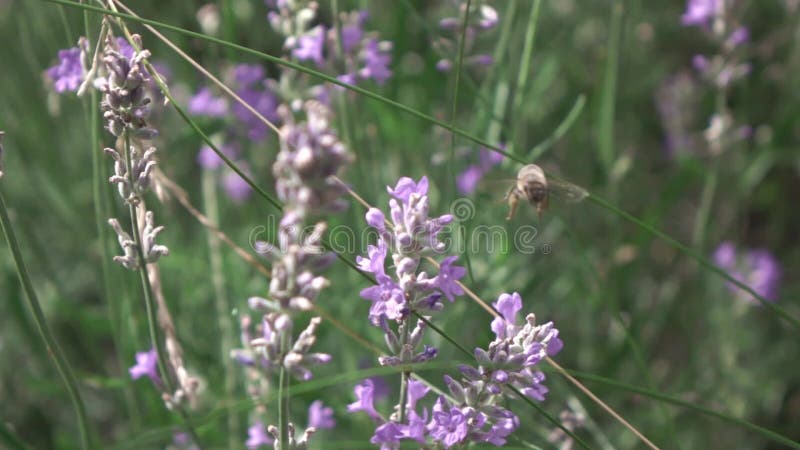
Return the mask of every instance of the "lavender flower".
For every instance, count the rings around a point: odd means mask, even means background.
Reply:
[[[334,177],[352,158],[331,127],[331,112],[325,105],[317,101],[306,101],[303,106],[306,120],[298,123],[289,110],[283,107],[279,110],[283,118],[281,149],[273,167],[278,197],[287,204],[287,213],[283,221],[293,222],[304,218],[312,214],[321,215],[340,211],[346,207],[346,202],[340,198],[347,191]]]
[[[336,423],[333,417],[333,408],[325,406],[321,400],[316,400],[310,405],[308,415],[308,421],[309,427],[313,427],[317,429],[332,429],[335,427]]]
[[[239,84],[235,92],[240,98],[270,122],[276,122],[279,118],[277,114],[278,100],[273,92],[269,81],[263,78],[263,68],[256,65],[239,65],[234,68],[234,77]],[[261,119],[240,103],[236,102],[233,106],[233,114],[244,126],[247,137],[254,141],[264,140],[269,132],[269,128]]]
[[[493,57],[488,54],[480,53],[477,48],[479,36],[494,28],[499,23],[499,17],[496,10],[484,2],[478,1],[472,4],[465,32],[463,65],[470,67],[481,67],[493,64]],[[433,40],[433,46],[443,57],[435,64],[438,71],[447,72],[452,69],[462,34],[463,17],[466,12],[466,3],[457,0],[458,17],[445,17],[439,21],[439,27],[446,35]]]
[[[148,128],[145,120],[150,111],[149,106],[150,98],[146,97],[146,82],[150,79],[143,65],[143,61],[150,56],[150,52],[146,50],[135,52],[129,57],[122,55],[120,45],[111,36],[107,41],[103,59],[108,76],[100,82],[100,90],[104,93],[101,105],[107,129],[115,136],[120,136],[126,128],[140,138],[152,138],[155,134],[155,130]],[[137,41],[137,46],[142,49],[141,38],[134,34],[133,39]]]
[[[681,17],[681,24],[688,26],[697,26],[695,25],[705,26],[709,24],[711,20],[713,20],[717,14],[719,9],[719,0],[688,0],[686,12]]]
[[[341,28],[338,33],[334,27],[327,28],[322,25],[309,28],[316,17],[318,7],[316,2],[305,1],[287,2],[273,2],[267,1],[267,5],[273,8],[268,15],[269,23],[275,31],[285,36],[284,47],[297,61],[311,61],[320,69],[336,74],[339,80],[349,84],[355,84],[360,80],[372,80],[379,84],[383,84],[393,75],[390,69],[392,42],[379,40],[375,33],[366,33],[363,28],[368,15],[367,11],[355,11],[341,14],[340,18]],[[343,67],[345,73],[338,73]]]
[[[154,263],[162,256],[167,256],[169,252],[168,248],[163,245],[156,244],[155,240],[158,234],[163,230],[164,226],[155,226],[152,211],[146,211],[144,223],[141,232],[142,252],[146,263]],[[126,231],[122,229],[117,219],[111,218],[108,222],[114,230],[118,237],[118,241],[124,252],[124,256],[114,256],[113,260],[119,263],[129,270],[137,270],[140,266],[139,256],[136,243]]]
[[[241,203],[247,200],[252,195],[252,187],[237,173],[230,170],[223,175],[222,180],[221,180],[223,188],[230,199],[237,203]],[[240,162],[237,166],[246,171],[247,167],[245,163]]]
[[[441,300],[443,296],[452,302],[455,295],[464,294],[456,282],[466,274],[462,267],[454,266],[455,256],[442,261],[438,276],[431,277],[425,272],[417,272],[422,257],[441,253],[447,246],[438,240],[438,235],[453,218],[450,214],[435,218],[428,217],[428,178],[422,177],[419,182],[403,176],[394,188],[387,187],[388,192],[395,198],[389,200],[393,225],[390,231],[385,225],[383,213],[374,207],[366,213],[367,223],[379,232],[379,245],[368,247],[368,257],[358,257],[357,262],[362,270],[373,273],[376,277],[377,285],[362,290],[361,296],[373,303],[370,310],[370,319],[373,324],[380,325],[382,315],[391,320],[403,320],[411,311],[426,312],[439,311],[442,307]],[[392,253],[392,260],[396,269],[394,279],[384,271],[385,259],[390,249]]]
[[[254,450],[264,446],[269,446],[273,444],[274,440],[267,432],[265,425],[261,422],[256,422],[248,428],[248,438],[245,444],[249,450]]]
[[[216,97],[208,87],[202,87],[190,100],[187,107],[189,114],[199,115],[217,118],[222,118],[227,114],[229,109],[227,100],[223,97]]]
[[[479,155],[479,163],[470,165],[456,178],[456,184],[459,192],[465,195],[470,195],[474,192],[482,178],[495,166],[503,161],[503,155],[486,149],[481,148]]]
[[[52,67],[47,70],[47,76],[54,84],[54,88],[57,93],[62,93],[68,91],[77,91],[85,76],[85,67],[83,62],[88,42],[85,38],[81,37],[78,46],[58,51],[58,64]]]
[[[155,348],[151,348],[149,351],[136,353],[136,364],[129,368],[129,373],[132,379],[137,379],[143,376],[150,378],[153,383],[157,385],[161,385],[161,379],[158,372],[158,357]]]
[[[727,240],[718,246],[713,255],[713,259],[716,264],[729,272],[729,274],[737,280],[751,287],[758,294],[768,300],[777,301],[779,287],[782,276],[782,272],[779,261],[766,249],[748,249],[742,253],[738,252],[734,244]],[[727,283],[728,288],[740,298],[752,301],[751,297],[732,283]]]
[[[198,152],[197,159],[198,164],[203,168],[209,170],[220,168],[225,163],[209,145],[203,145]],[[238,157],[238,152],[236,146],[223,144],[221,145],[217,145],[218,149],[226,156],[231,159]]]

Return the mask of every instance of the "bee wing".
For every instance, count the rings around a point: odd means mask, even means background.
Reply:
[[[571,203],[575,203],[583,201],[590,193],[585,189],[572,183],[560,180],[550,179],[548,181],[548,187],[551,194],[552,194],[561,200]]]

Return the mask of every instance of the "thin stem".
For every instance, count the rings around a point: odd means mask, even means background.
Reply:
[[[531,7],[527,25],[520,65],[518,70],[516,84],[514,90],[514,99],[512,105],[513,117],[519,118],[523,117],[522,110],[523,101],[525,97],[525,89],[529,78],[530,64],[532,57],[536,33],[541,0],[535,0]],[[513,141],[517,138],[518,130],[523,120],[515,120],[512,127],[510,147],[509,148],[511,152],[516,152],[516,147]]]
[[[281,450],[289,450],[289,412],[290,390],[290,381],[288,372],[284,364],[281,363],[279,373],[279,386],[278,399],[279,403],[278,412],[278,424],[280,435],[279,443]],[[285,355],[288,350],[288,341],[285,333],[282,333],[280,338],[281,340],[281,355]]]
[[[20,281],[25,292],[29,307],[33,315],[34,321],[47,350],[47,354],[51,357],[66,387],[76,413],[81,445],[83,449],[93,449],[91,434],[84,404],[78,386],[76,378],[57,341],[54,337],[47,323],[29,274],[24,262],[3,197],[0,191],[0,224],[12,254]]]
[[[214,290],[214,302],[220,336],[220,349],[224,370],[224,392],[226,404],[231,408],[234,400],[236,385],[236,373],[233,360],[228,353],[233,347],[234,337],[229,310],[229,304],[225,289],[225,278],[223,274],[223,264],[219,238],[210,230],[207,234],[211,280]],[[213,223],[219,223],[219,212],[215,173],[204,169],[202,177],[203,196],[209,220]],[[240,433],[240,427],[238,416],[231,410],[227,417],[228,448],[232,450],[239,446],[238,437]]]
[[[407,369],[404,368],[401,373],[401,380],[398,405],[399,407],[399,423],[405,423],[406,415],[406,408],[409,377],[411,372]],[[401,351],[408,343],[410,333],[408,316],[401,325],[400,346]]]

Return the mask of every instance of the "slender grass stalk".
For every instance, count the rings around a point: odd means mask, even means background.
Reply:
[[[620,47],[622,36],[622,26],[624,10],[623,0],[614,0],[610,10],[609,38],[607,46],[608,51],[601,94],[600,105],[598,112],[598,143],[599,155],[608,176],[611,172],[615,161],[614,136],[614,123]]]
[[[225,278],[223,274],[224,267],[220,247],[220,239],[210,229],[207,234],[211,279],[214,291],[213,297],[220,336],[220,353],[224,369],[224,396],[226,404],[233,404],[236,387],[236,373],[233,359],[228,355],[234,344],[234,332],[229,311],[229,302],[225,290]],[[219,211],[215,172],[204,170],[202,176],[203,197],[209,220],[213,223],[219,223]],[[237,414],[231,412],[227,418],[228,449],[233,450],[239,446],[238,437],[240,433],[240,426]]]
[[[289,450],[289,423],[290,383],[290,377],[288,371],[285,366],[286,365],[281,363],[279,372],[278,407],[278,424],[280,436],[280,450]],[[280,339],[281,355],[285,355],[288,351],[288,341],[284,333]]]
[[[531,7],[526,29],[522,53],[518,70],[516,83],[514,89],[514,99],[512,103],[512,110],[513,117],[519,118],[524,117],[522,113],[522,107],[525,96],[525,89],[529,78],[530,64],[532,58],[540,8],[541,4],[541,0],[534,0]],[[515,120],[512,126],[510,147],[509,151],[516,154],[516,147],[514,140],[518,138],[518,131],[522,121],[520,120]]]
[[[12,431],[6,424],[6,423],[0,420],[0,441],[9,446],[9,449],[24,450],[32,450],[32,447],[27,444]]]
[[[466,41],[466,36],[470,13],[471,5],[471,0],[467,0],[465,4],[465,8],[458,48],[458,54],[456,64],[450,124],[455,127],[458,108],[458,101],[461,75],[463,68],[463,64]],[[455,165],[457,160],[455,156],[456,134],[450,132],[450,160],[448,167],[453,186],[455,186],[457,182],[455,171]],[[467,270],[470,282],[474,283],[474,279],[470,255],[467,245],[463,254],[466,262]],[[465,237],[462,228],[459,228],[459,233],[458,238],[463,241]],[[404,407],[401,403],[401,413],[404,412]],[[407,378],[405,375],[402,380],[407,383]]]
[[[81,447],[85,450],[94,448],[87,416],[83,400],[80,393],[77,381],[71,367],[47,323],[32,282],[21,253],[6,206],[2,193],[0,191],[0,224],[13,257],[19,278],[28,301],[28,305],[33,315],[36,326],[47,350],[47,354],[51,357],[64,383],[73,405],[77,418]]]
[[[580,116],[586,103],[586,96],[583,94],[579,94],[570,110],[562,121],[547,138],[533,147],[527,154],[526,161],[534,162],[543,156],[545,152],[558,142],[572,127]]]

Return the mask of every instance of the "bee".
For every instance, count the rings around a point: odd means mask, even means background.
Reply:
[[[515,184],[511,186],[505,197],[508,202],[509,210],[506,220],[511,220],[515,213],[520,199],[527,199],[532,206],[536,206],[537,214],[541,221],[541,213],[548,208],[551,192],[569,202],[578,202],[588,196],[588,192],[579,186],[559,180],[548,180],[544,172],[538,165],[528,164],[519,170]]]

